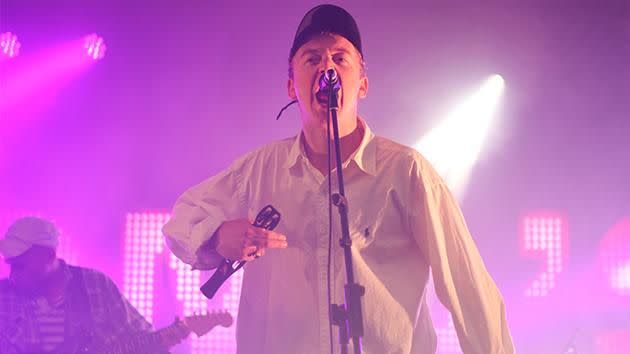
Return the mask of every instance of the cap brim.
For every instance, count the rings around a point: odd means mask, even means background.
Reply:
[[[0,240],[0,254],[6,259],[14,258],[21,255],[28,250],[32,245],[21,240],[13,238],[7,238]]]

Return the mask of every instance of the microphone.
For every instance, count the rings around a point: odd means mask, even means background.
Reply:
[[[338,91],[341,87],[341,81],[335,70],[331,68],[321,73],[319,81],[319,87],[320,91],[327,91],[329,87],[332,87],[333,91]]]
[[[212,299],[222,284],[235,272],[242,268],[247,261],[231,261],[225,258],[217,268],[214,273],[200,288],[200,290],[207,298]],[[281,215],[272,205],[267,205],[259,212],[253,224],[254,226],[269,230],[273,230],[279,223]]]

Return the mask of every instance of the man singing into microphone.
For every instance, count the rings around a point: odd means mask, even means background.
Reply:
[[[332,68],[340,80],[338,117],[341,156],[349,209],[349,225],[356,282],[366,287],[363,299],[364,353],[434,354],[436,350],[436,337],[427,308],[426,289],[431,269],[438,297],[451,313],[463,352],[473,354],[512,354],[514,350],[501,294],[486,269],[455,200],[442,180],[427,161],[415,150],[373,134],[365,120],[358,116],[358,102],[367,95],[368,85],[359,30],[352,16],[341,7],[323,4],[310,10],[299,24],[289,55],[288,97],[297,100],[303,128],[297,136],[263,146],[238,159],[222,172],[184,192],[175,203],[172,217],[163,230],[169,247],[177,257],[199,269],[213,269],[224,259],[248,261],[244,273],[238,321],[237,342],[239,354],[322,354],[330,351],[330,342],[338,343],[337,330],[330,331],[329,322],[328,276],[329,228],[332,233],[330,276],[332,303],[343,304],[344,258],[337,241],[341,235],[339,216],[335,211],[329,221],[328,182],[332,178],[333,192],[337,190],[335,174],[331,174],[328,151],[332,133],[328,133],[328,93],[320,87],[320,78]],[[253,227],[250,220],[267,204],[271,204],[283,215],[275,232]]]

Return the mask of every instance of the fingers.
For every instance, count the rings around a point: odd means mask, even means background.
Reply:
[[[265,255],[265,250],[266,249],[253,246],[251,246],[243,248],[243,253],[240,258],[245,261],[250,261],[261,257]]]
[[[287,237],[279,233],[255,227],[251,227],[247,232],[245,241],[247,245],[252,244],[257,246],[260,248],[288,248]]]
[[[266,238],[286,241],[286,236],[274,231],[268,230],[262,228],[256,227],[252,225],[252,226],[249,227],[247,231],[247,235],[250,236],[262,238]]]
[[[257,237],[246,237],[243,241],[243,246],[245,247],[250,246],[254,246],[260,249],[271,248],[287,248],[288,246],[287,241],[270,239]]]
[[[279,233],[254,226],[248,223],[248,219],[239,219],[237,220],[226,221],[216,230],[216,245],[214,249],[222,256],[228,259],[237,260],[250,261],[258,257],[263,256],[267,248],[288,248],[287,237]]]
[[[242,253],[240,259],[240,260],[245,261],[251,261],[257,258],[257,254],[260,250],[255,246],[247,246],[249,247],[245,247],[242,249]]]
[[[252,227],[247,230],[246,234],[242,242],[242,249],[241,260],[249,261],[261,257],[265,254],[267,248],[287,248],[288,244],[284,235],[267,230],[255,227]]]
[[[255,256],[257,258],[261,257],[265,255],[265,249],[263,248],[261,248],[257,250]]]

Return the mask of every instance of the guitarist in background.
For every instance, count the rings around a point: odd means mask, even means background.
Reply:
[[[56,256],[59,232],[50,221],[34,217],[25,217],[14,222],[0,241],[0,253],[11,267],[10,278],[0,280],[0,354],[43,353],[57,353],[62,354],[99,352],[103,350],[87,350],[97,343],[103,348],[114,347],[122,338],[145,334],[150,335],[151,326],[123,296],[111,279],[102,273],[91,269],[69,265]],[[141,350],[134,348],[128,353],[168,353],[167,348],[175,344],[158,338],[142,344]]]

